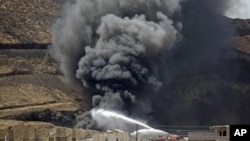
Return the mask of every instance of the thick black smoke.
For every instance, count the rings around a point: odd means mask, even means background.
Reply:
[[[81,81],[84,88],[95,89],[92,102],[94,107],[115,110],[124,111],[128,114],[146,116],[150,115],[155,119],[153,111],[165,109],[168,110],[161,98],[166,98],[169,92],[163,92],[168,85],[179,76],[199,72],[206,68],[203,64],[212,64],[216,61],[224,45],[222,41],[225,37],[229,37],[233,34],[229,29],[226,19],[220,15],[227,7],[227,0],[77,0],[67,3],[64,7],[64,12],[61,18],[57,20],[53,27],[53,35],[51,52],[56,59],[61,63],[61,70],[68,79]],[[90,113],[86,113],[78,117],[78,127],[90,128],[96,126],[91,118]],[[167,120],[167,114],[161,115]]]
[[[57,21],[53,28],[53,46],[52,51],[57,60],[61,61],[61,70],[68,78],[73,79],[80,80],[84,87],[97,90],[98,95],[93,94],[93,106],[106,109],[118,110],[133,111],[137,102],[136,93],[140,93],[140,89],[146,88],[155,92],[161,88],[162,84],[155,69],[158,63],[154,61],[156,58],[160,60],[165,53],[176,44],[180,37],[178,30],[181,30],[181,23],[168,19],[174,14],[181,10],[180,3],[184,0],[176,0],[160,1],[150,0],[146,1],[134,0],[78,0],[66,6],[66,11],[62,18]],[[85,125],[86,120],[89,120],[85,113],[82,120],[79,116],[79,125]],[[148,109],[142,104],[145,112]]]

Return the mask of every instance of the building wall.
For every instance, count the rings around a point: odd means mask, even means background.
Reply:
[[[201,131],[199,132],[188,132],[188,139],[191,141],[214,141],[216,140],[216,136],[214,132],[210,131]]]
[[[229,125],[226,125],[222,126],[212,126],[211,130],[212,129],[213,129],[216,135],[216,141],[229,141],[230,127]]]
[[[0,141],[5,141],[6,138],[9,141],[84,141],[87,139],[91,138],[93,135],[94,134],[98,133],[98,131],[92,130],[74,129],[61,127],[45,128],[41,128],[43,127],[28,125],[30,126],[25,126],[21,125],[23,126],[17,126],[0,129]]]
[[[102,133],[98,133],[94,135],[93,134],[93,138],[92,136],[93,141],[133,141],[135,140],[128,135],[130,134],[126,132],[122,132],[113,130],[114,131]]]
[[[0,141],[4,141],[5,139],[5,131],[2,129],[0,129]]]
[[[99,132],[97,131],[91,130],[75,129],[66,128],[60,127],[56,127],[58,128],[54,128],[49,131],[49,139],[52,141],[81,141],[86,140],[92,138],[93,135]]]

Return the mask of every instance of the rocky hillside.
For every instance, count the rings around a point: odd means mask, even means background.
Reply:
[[[232,40],[235,40],[236,45],[234,46],[236,47],[238,51],[248,54],[250,54],[250,43],[249,45],[250,41],[250,20],[243,20],[239,19],[235,19],[231,21],[234,26],[236,29],[237,33],[235,39]]]
[[[58,64],[53,61],[48,55],[47,50],[1,50],[0,53],[0,119],[16,119],[21,120],[44,121],[53,123],[57,125],[72,126],[74,125],[74,121],[76,114],[87,109],[88,109],[88,101],[83,97],[81,89],[75,86],[68,85],[63,76],[58,69]]]
[[[51,43],[51,35],[50,31],[52,23],[55,21],[56,17],[58,17],[60,9],[60,2],[56,0],[13,0],[12,1],[6,0],[1,0],[0,5],[0,43],[8,44],[29,43]]]
[[[11,1],[7,0],[0,0],[0,48],[0,73],[0,119],[12,119],[30,121],[42,121],[49,122],[60,125],[73,127],[75,123],[75,116],[89,108],[88,98],[83,96],[81,88],[74,86],[68,84],[59,70],[59,64],[52,60],[46,49],[51,40],[51,27],[59,15],[62,0],[15,0]],[[14,49],[18,47],[18,51]]]

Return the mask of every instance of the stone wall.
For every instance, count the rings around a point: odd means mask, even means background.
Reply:
[[[71,141],[78,140],[76,141],[85,140],[91,138],[95,134],[99,133],[99,131],[93,130],[88,130],[71,128],[67,128],[63,127],[55,126],[52,124],[40,122],[29,122],[13,121],[13,125],[8,126],[6,125],[1,125],[0,123],[0,139],[1,141],[7,139],[10,141],[12,140],[15,141]]]

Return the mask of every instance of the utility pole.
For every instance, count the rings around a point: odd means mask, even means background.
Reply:
[[[137,123],[136,128],[136,141],[138,141],[138,131],[139,125]]]
[[[74,132],[76,132],[74,127],[72,130],[72,141],[76,141],[76,133]]]

